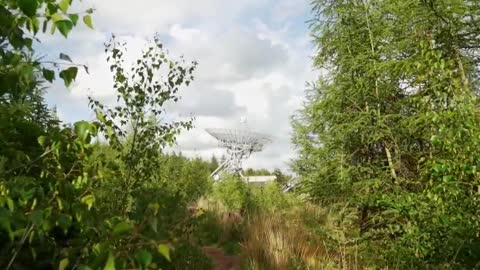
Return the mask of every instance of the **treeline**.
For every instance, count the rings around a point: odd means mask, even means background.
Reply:
[[[356,254],[366,265],[378,269],[473,269],[479,267],[480,256],[479,189],[480,141],[479,86],[480,2],[472,0],[409,0],[401,1],[379,0],[317,0],[312,3],[314,16],[311,22],[312,35],[316,46],[315,66],[322,74],[307,93],[307,102],[292,122],[295,129],[294,141],[300,152],[293,169],[301,176],[303,189],[312,199],[340,215],[339,227],[345,235],[336,242]]]

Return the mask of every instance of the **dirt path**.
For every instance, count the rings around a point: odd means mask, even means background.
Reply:
[[[211,259],[214,265],[214,270],[240,270],[241,266],[240,262],[240,258],[237,256],[231,256],[225,255],[224,251],[222,249],[215,247],[203,247],[203,250],[206,255]]]

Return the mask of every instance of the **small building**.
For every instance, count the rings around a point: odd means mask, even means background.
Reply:
[[[275,181],[276,180],[276,176],[274,175],[269,175],[267,176],[244,176],[243,178],[247,183],[251,184],[260,185],[270,183]]]

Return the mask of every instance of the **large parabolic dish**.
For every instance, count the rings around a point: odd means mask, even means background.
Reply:
[[[212,174],[214,177],[219,174],[222,170],[236,174],[237,173],[241,175],[242,167],[242,162],[250,156],[252,152],[258,152],[262,151],[265,144],[272,142],[272,138],[270,136],[245,129],[234,129],[214,128],[210,128],[205,130],[212,136],[217,139],[222,147],[226,148],[227,154],[226,159]]]

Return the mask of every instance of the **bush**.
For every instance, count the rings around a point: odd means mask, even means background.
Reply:
[[[211,211],[207,211],[194,219],[194,231],[193,235],[197,238],[199,243],[203,245],[208,245],[219,242],[222,232],[222,227],[219,222],[217,213]]]
[[[277,183],[269,183],[264,186],[261,186],[252,188],[254,204],[258,210],[271,212],[273,211],[282,210],[288,207],[290,202],[287,194],[285,194]]]
[[[161,269],[170,270],[209,270],[213,269],[213,265],[210,259],[206,256],[201,248],[197,246],[187,243],[183,243],[174,249],[171,255],[171,262],[164,261],[160,266]]]
[[[235,176],[229,175],[225,175],[221,181],[214,185],[213,190],[213,197],[221,202],[228,210],[233,211],[245,210],[252,207],[252,194],[249,187],[247,183],[240,178]]]

